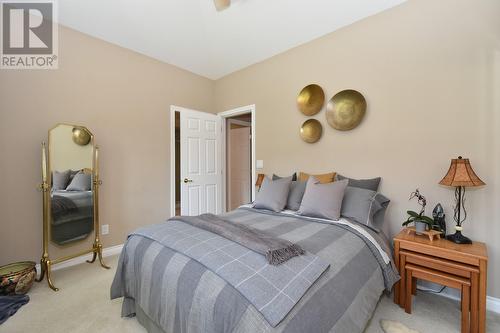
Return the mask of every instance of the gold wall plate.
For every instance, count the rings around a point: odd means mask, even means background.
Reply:
[[[83,146],[87,145],[90,141],[91,139],[91,135],[87,129],[83,127],[74,127],[72,131],[73,141],[77,144]]]
[[[321,137],[322,135],[322,126],[320,122],[318,120],[314,119],[309,119],[302,124],[300,131],[300,135],[302,139],[303,140],[308,143],[314,143],[318,141]]]
[[[329,125],[338,130],[345,131],[350,130],[358,126],[364,117],[366,110],[366,101],[362,94],[354,90],[343,90],[332,97],[327,105],[326,116]]]
[[[303,114],[307,116],[311,116],[317,114],[322,108],[324,104],[325,99],[325,95],[323,89],[318,85],[314,84],[310,84],[302,89],[297,98],[297,105],[299,109]]]

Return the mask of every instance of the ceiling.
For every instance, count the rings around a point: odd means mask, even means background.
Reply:
[[[211,0],[65,0],[58,2],[60,23],[76,30],[212,79],[216,79],[343,27],[371,15],[378,13],[401,3],[406,0],[232,0],[232,6],[223,11],[217,12]]]

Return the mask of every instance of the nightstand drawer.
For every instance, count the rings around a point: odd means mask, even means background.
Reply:
[[[453,261],[441,259],[436,257],[430,256],[423,254],[414,252],[402,250],[399,255],[404,255],[406,263],[410,263],[440,271],[459,276],[467,278],[471,278],[471,273],[480,273],[477,267],[460,263]]]

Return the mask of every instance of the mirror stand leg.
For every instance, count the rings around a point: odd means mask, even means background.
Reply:
[[[106,269],[110,269],[110,267],[105,264],[103,260],[102,249],[102,244],[99,243],[97,246],[97,250],[99,261],[102,267]]]
[[[55,287],[52,281],[51,272],[51,264],[50,260],[46,260],[46,267],[47,281],[49,286],[52,290],[57,291],[59,290],[59,288]]]
[[[103,259],[102,250],[102,244],[98,243],[94,243],[93,248],[93,256],[91,260],[87,260],[88,263],[93,263],[98,257],[101,266],[106,269],[110,269],[110,267],[105,264]]]
[[[97,257],[97,252],[95,250],[95,245],[92,247],[94,247],[93,252],[93,256],[91,260],[86,260],[87,263],[94,263]]]
[[[40,273],[39,278],[35,279],[36,282],[41,282],[44,278],[46,270],[46,259],[44,258],[43,257],[40,261]]]

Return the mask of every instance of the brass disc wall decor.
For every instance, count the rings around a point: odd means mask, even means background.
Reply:
[[[74,142],[79,145],[83,146],[87,145],[90,141],[91,139],[91,135],[87,129],[83,127],[74,127],[72,130],[72,137]]]
[[[322,126],[320,122],[318,120],[314,119],[309,119],[302,124],[300,131],[300,135],[302,139],[303,140],[308,143],[314,143],[318,141],[321,137],[322,135]]]
[[[366,110],[366,101],[362,94],[354,90],[343,90],[332,97],[327,105],[326,116],[329,125],[338,130],[345,131],[350,130],[358,126],[364,117]]]
[[[325,99],[325,95],[323,89],[318,85],[314,84],[310,84],[302,89],[297,98],[297,104],[299,109],[303,114],[307,116],[311,116],[317,114],[322,108],[324,104]]]

